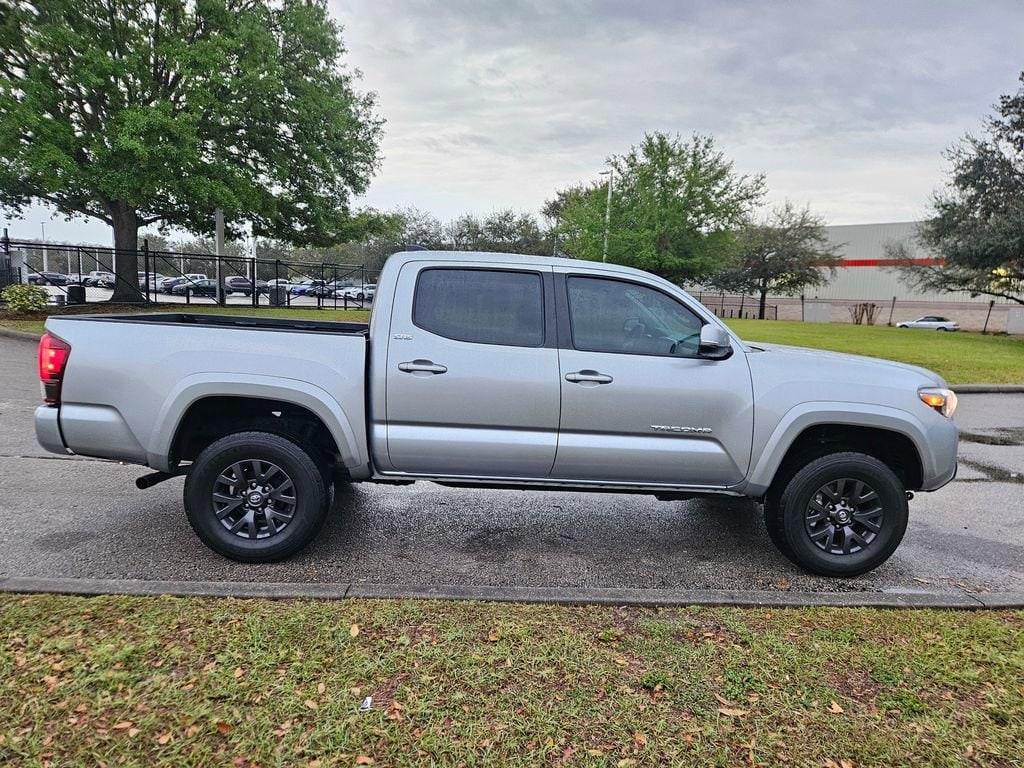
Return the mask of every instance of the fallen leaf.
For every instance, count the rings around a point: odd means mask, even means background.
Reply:
[[[135,725],[130,721],[121,721],[111,726],[112,730],[126,730],[133,727]]]
[[[137,736],[140,731],[138,728],[133,727],[128,729],[128,736],[133,738],[133,737]]]
[[[844,709],[834,700],[830,702],[829,710],[834,713],[840,714],[844,712]]]
[[[492,629],[489,633],[487,637],[487,641],[492,643],[496,642],[500,639],[500,635],[497,629]]]
[[[244,672],[243,672],[242,668],[238,667],[233,672],[233,676],[235,679],[239,679],[243,676]]]
[[[355,765],[374,765],[375,762],[373,758],[365,755],[358,755],[355,760]]]
[[[314,710],[318,709],[318,705],[316,701],[311,699],[307,699],[304,703],[307,708]]]
[[[617,768],[630,768],[637,765],[637,760],[630,758],[624,758],[616,762]]]
[[[217,730],[221,735],[226,735],[232,732],[233,726],[225,722],[219,722],[215,725]]]
[[[723,707],[719,707],[717,710],[720,714],[731,717],[741,717],[747,714],[747,710],[737,708]]]
[[[353,623],[350,628],[350,636],[354,638],[358,636],[360,632],[360,625]]]
[[[638,732],[634,734],[634,740],[638,748],[642,748],[646,747],[648,742],[647,737],[642,733]]]
[[[157,739],[158,744],[162,745],[166,745],[171,741],[172,735],[170,732],[166,732],[166,733],[159,735]]]

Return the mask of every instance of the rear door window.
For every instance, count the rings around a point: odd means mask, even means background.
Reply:
[[[413,322],[417,327],[446,338],[475,343],[530,347],[541,346],[544,340],[544,306],[542,278],[539,272],[484,269],[428,268],[419,273],[414,297]]]

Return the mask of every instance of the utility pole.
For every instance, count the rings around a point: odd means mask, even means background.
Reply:
[[[224,297],[222,289],[222,274],[221,257],[223,256],[224,244],[224,217],[222,208],[217,208],[214,213],[215,221],[215,271],[216,289],[215,293],[217,305],[224,304]]]
[[[604,235],[603,244],[603,252],[602,261],[607,262],[610,221],[610,208],[612,196],[613,174],[613,168],[608,170],[600,172],[600,175],[607,175],[608,177]]]
[[[42,271],[46,273],[49,269],[48,260],[48,251],[46,247],[45,223],[41,223],[42,243]]]

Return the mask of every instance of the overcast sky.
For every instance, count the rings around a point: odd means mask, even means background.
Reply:
[[[466,211],[481,213],[504,207],[536,212],[555,189],[597,176],[607,156],[624,152],[648,131],[712,133],[740,172],[766,172],[772,203],[787,198],[809,206],[835,224],[918,219],[943,176],[942,150],[967,130],[974,130],[1000,94],[1016,90],[1024,35],[1024,4],[1016,0],[976,2],[864,2],[634,2],[329,0],[332,13],[343,26],[349,65],[363,72],[362,88],[378,92],[378,111],[386,120],[382,167],[364,202],[381,209],[413,205],[447,219]],[[40,222],[47,221],[47,233],[62,239],[109,239],[104,225],[67,224],[36,210],[24,221],[12,223],[14,235],[38,236]]]

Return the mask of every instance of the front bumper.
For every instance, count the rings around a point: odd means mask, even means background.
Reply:
[[[48,452],[64,455],[68,455],[72,452],[66,448],[60,429],[59,420],[59,407],[42,405],[36,408],[34,422],[37,441]]]

